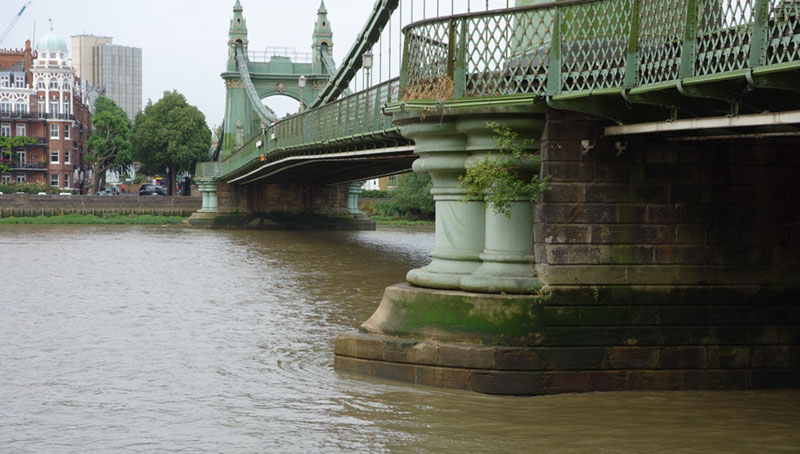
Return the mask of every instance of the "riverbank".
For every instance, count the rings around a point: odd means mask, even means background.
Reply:
[[[66,214],[68,215],[21,217],[8,217],[0,218],[0,225],[17,225],[21,224],[34,225],[151,225],[182,224],[187,218],[179,216],[137,215],[128,215],[112,214],[104,216],[75,214]]]
[[[402,219],[398,217],[391,217],[376,215],[372,215],[368,216],[378,225],[393,226],[432,226],[436,223],[434,221],[418,220],[414,220]]]
[[[139,196],[137,195],[101,196],[7,194],[0,196],[0,218],[20,217],[56,216],[76,214],[81,215],[91,215],[102,217],[113,215],[141,215],[187,217],[201,208],[202,202],[200,197]]]

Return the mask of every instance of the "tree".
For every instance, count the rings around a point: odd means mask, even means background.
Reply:
[[[167,91],[157,103],[148,102],[143,112],[138,114],[135,121],[132,140],[135,159],[140,163],[140,170],[151,175],[157,175],[166,170],[169,184],[168,194],[173,195],[177,173],[181,171],[194,171],[195,164],[199,161],[208,160],[208,153],[211,141],[211,132],[206,124],[204,115],[194,106],[189,105],[184,96],[176,91]]]
[[[92,171],[92,176],[89,188],[89,194],[95,194],[99,188],[101,180],[108,170],[116,170],[121,172],[127,172],[129,167],[132,163],[131,144],[131,125],[126,113],[112,100],[100,95],[95,102],[95,112],[92,118],[92,133],[87,142],[88,150],[86,160]]]
[[[10,161],[13,148],[22,147],[28,144],[37,142],[34,138],[26,136],[7,137],[0,135],[0,171],[7,172],[10,168],[2,161]]]
[[[392,203],[395,209],[402,215],[407,217],[424,218],[433,218],[435,211],[435,203],[430,191],[432,187],[432,180],[430,176],[426,174],[407,173],[398,179],[397,188],[394,192]]]

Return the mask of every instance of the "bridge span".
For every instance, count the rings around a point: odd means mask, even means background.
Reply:
[[[197,169],[205,204],[195,222],[222,225],[261,218],[296,215],[324,217],[324,227],[359,228],[370,225],[353,213],[349,190],[361,179],[409,170],[432,175],[436,208],[436,241],[430,265],[408,272],[407,282],[388,288],[374,315],[355,333],[345,333],[335,339],[336,370],[416,383],[494,393],[522,394],[647,389],[744,389],[800,385],[800,15],[800,2],[793,0],[613,0],[519,1],[512,7],[429,17],[403,25],[399,77],[357,87],[358,78],[367,81],[375,48],[396,31],[413,1],[379,0],[341,67],[333,71],[325,5],[321,5],[313,48],[320,64],[305,79],[317,81],[306,99],[296,72],[262,76],[248,59],[241,4],[234,7],[226,84],[229,101],[218,159]],[[551,189],[534,201],[521,196],[512,202],[510,216],[497,214],[481,200],[468,198],[458,181],[468,167],[497,148],[486,122],[498,122],[514,130],[538,156],[538,175],[550,177]],[[262,111],[261,98],[272,89],[296,89],[305,110],[274,123]]]

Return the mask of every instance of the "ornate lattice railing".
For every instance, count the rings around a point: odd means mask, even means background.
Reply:
[[[404,97],[414,99],[439,99],[482,96],[525,95],[549,96],[595,92],[599,90],[641,87],[692,78],[712,77],[770,65],[800,62],[800,0],[568,0],[546,4],[425,20],[407,26],[401,84]]]
[[[332,153],[337,150],[358,148],[369,142],[379,143],[399,139],[390,117],[383,115],[381,108],[386,103],[396,101],[399,88],[399,79],[393,79],[317,108],[310,109],[269,125],[265,124],[245,143],[234,151],[231,156],[221,162],[219,176],[226,177],[244,170],[259,162],[276,160],[295,153],[308,153],[322,148]]]

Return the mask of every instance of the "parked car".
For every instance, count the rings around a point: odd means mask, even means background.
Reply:
[[[166,196],[167,192],[164,188],[158,185],[152,184],[143,184],[139,191],[139,195],[161,195]]]
[[[110,196],[119,195],[120,193],[119,189],[117,187],[113,186],[109,186],[107,187],[100,189],[102,190],[97,191],[96,195],[101,196]]]

